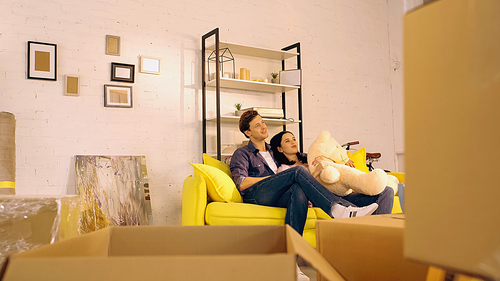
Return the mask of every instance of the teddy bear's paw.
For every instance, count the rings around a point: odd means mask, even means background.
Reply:
[[[369,173],[364,173],[356,178],[350,182],[349,186],[356,192],[364,194],[373,196],[379,194],[384,190],[387,185],[387,174],[383,170],[379,169],[375,169]]]
[[[327,166],[321,171],[320,178],[322,181],[328,184],[332,184],[338,182],[340,178],[340,174],[338,170],[335,168],[331,166]]]
[[[351,189],[346,189],[345,187],[336,185],[331,186],[327,185],[326,187],[329,191],[338,196],[345,196],[350,194],[354,191]]]

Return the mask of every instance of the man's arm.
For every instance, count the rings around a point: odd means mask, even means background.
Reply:
[[[267,177],[250,177],[248,176],[250,165],[249,166],[250,160],[250,156],[248,152],[244,149],[240,148],[235,151],[231,159],[230,167],[232,174],[232,176],[237,188],[242,191],[248,188],[254,184]]]
[[[249,156],[247,152],[242,148],[238,148],[233,154],[231,159],[230,168],[232,175],[233,180],[236,186],[241,193],[242,189],[241,186],[244,180],[248,177],[249,161]],[[248,186],[245,187],[248,188]]]
[[[265,176],[267,177],[245,177],[241,183],[240,185],[240,189],[241,191],[246,189],[253,185],[254,184],[270,176]]]

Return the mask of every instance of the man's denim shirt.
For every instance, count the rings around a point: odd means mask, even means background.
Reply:
[[[266,160],[265,160],[251,141],[249,141],[248,145],[240,148],[235,151],[231,159],[230,166],[231,173],[236,186],[242,195],[246,194],[246,190],[241,191],[240,188],[241,184],[246,177],[263,177],[273,175],[275,174],[267,164]],[[266,150],[270,153],[278,167],[279,165],[274,158],[272,150],[270,145],[266,143]]]

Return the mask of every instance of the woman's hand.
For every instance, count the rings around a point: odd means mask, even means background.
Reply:
[[[322,161],[326,159],[322,156],[317,156],[313,161],[312,165],[315,166],[317,165]]]
[[[311,165],[314,170],[312,174],[313,177],[317,178],[320,174],[324,167],[321,161],[325,159],[321,156],[318,156],[311,164]]]
[[[350,167],[355,168],[355,164],[354,164],[353,160],[350,159],[344,164]]]

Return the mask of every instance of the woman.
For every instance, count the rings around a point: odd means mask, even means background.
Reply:
[[[304,167],[308,168],[307,159],[307,155],[298,151],[298,148],[296,139],[292,133],[288,131],[282,131],[274,136],[271,140],[270,143],[273,154],[275,158],[280,165],[277,172],[280,172],[297,165],[306,166]]]
[[[292,133],[288,131],[283,131],[273,136],[270,142],[271,148],[275,158],[280,165],[277,172],[280,172],[295,166],[304,166],[308,169],[307,154],[299,152],[296,139]],[[394,193],[392,188],[386,187],[384,191],[377,195],[373,196],[357,193],[352,193],[342,198],[357,206],[366,206],[373,203],[377,203],[380,207],[372,214],[390,214],[392,211]],[[313,175],[314,177],[318,176],[321,169],[317,169]],[[353,161],[350,160],[345,164],[354,167]],[[317,165],[316,160],[310,165]]]
[[[308,168],[307,158],[307,154],[298,151],[298,147],[297,142],[295,137],[292,132],[287,131],[283,131],[272,137],[270,144],[275,158],[280,165],[277,172],[283,171],[291,167],[299,165],[304,166]],[[355,166],[353,161],[350,158],[346,165],[354,168]]]

